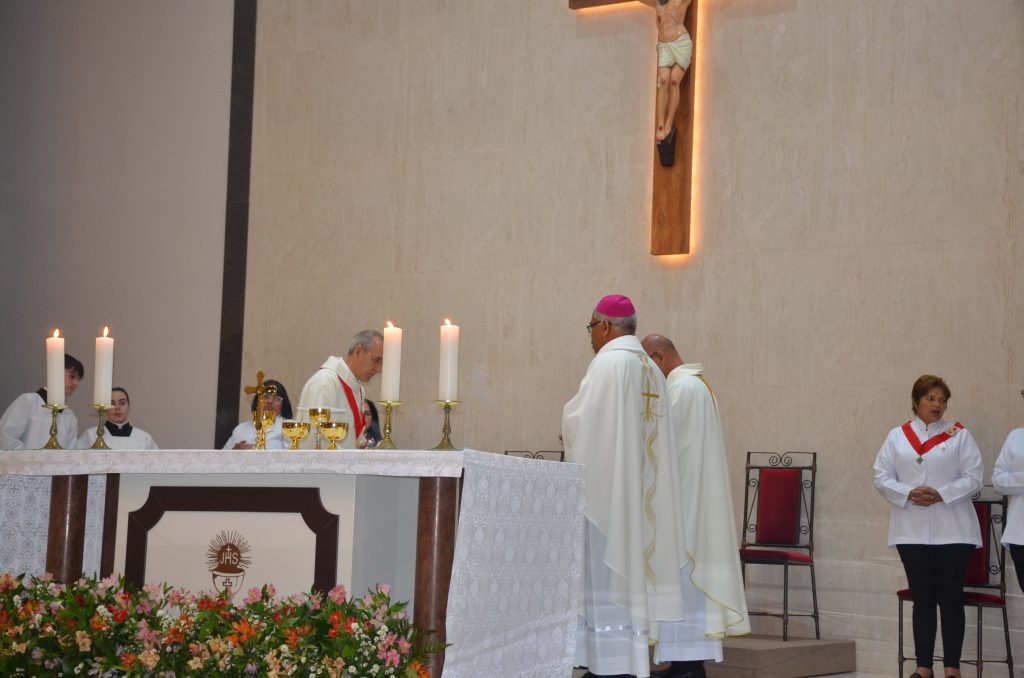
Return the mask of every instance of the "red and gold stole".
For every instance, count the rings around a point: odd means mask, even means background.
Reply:
[[[923,457],[927,452],[956,435],[956,434],[965,427],[958,421],[953,424],[950,428],[936,435],[922,443],[912,428],[910,420],[901,427],[908,441],[919,456],[918,461],[920,463]]]

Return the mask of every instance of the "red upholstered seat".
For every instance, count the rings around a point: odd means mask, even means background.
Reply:
[[[1006,602],[1005,598],[999,595],[979,592],[965,592],[965,604],[976,604],[998,606],[1005,606]]]
[[[821,639],[813,557],[814,505],[814,489],[816,470],[816,452],[756,452],[750,451],[747,455],[743,537],[739,554],[745,582],[747,566],[782,566],[782,612],[749,610],[749,615],[781,618],[783,640],[788,640],[789,619],[793,617],[808,617],[813,618],[815,637]],[[789,612],[790,568],[796,568],[809,574],[812,611],[808,613]]]
[[[776,561],[780,562],[785,561],[808,564],[813,563],[813,557],[807,553],[799,552],[776,550],[749,548],[742,548],[740,551],[740,558],[748,562],[767,561]]]

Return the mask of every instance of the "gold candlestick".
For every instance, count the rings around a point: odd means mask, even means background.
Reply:
[[[444,421],[442,429],[442,438],[438,445],[433,450],[453,450],[457,449],[452,444],[450,437],[451,431],[450,418],[450,414],[453,406],[461,404],[461,401],[436,400],[435,402],[443,406],[444,412]]]
[[[63,449],[57,438],[58,426],[57,422],[60,414],[67,407],[63,405],[55,405],[45,404],[41,406],[51,410],[52,418],[50,429],[50,436],[48,442],[40,449],[59,450]]]
[[[391,433],[392,429],[391,422],[392,409],[404,403],[400,401],[381,401],[384,407],[385,412],[385,416],[383,432],[383,439],[377,447],[380,449],[385,449],[392,450],[397,449],[391,438]]]
[[[97,410],[98,422],[96,433],[96,439],[89,449],[98,450],[110,450],[104,439],[105,431],[106,411],[111,408],[104,404],[94,403],[89,406]]]

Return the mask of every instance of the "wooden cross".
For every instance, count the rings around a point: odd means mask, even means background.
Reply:
[[[650,250],[653,255],[686,254],[690,253],[690,224],[694,111],[695,93],[695,73],[698,39],[696,32],[699,0],[692,1],[684,24],[694,43],[693,57],[681,84],[681,94],[679,106],[674,119],[677,135],[675,162],[671,167],[662,167],[655,152],[653,162],[653,187]],[[568,0],[569,7],[574,10],[640,1],[650,5],[652,0]],[[655,73],[651,73],[651,81],[655,82]],[[653,133],[650,142],[654,144]]]

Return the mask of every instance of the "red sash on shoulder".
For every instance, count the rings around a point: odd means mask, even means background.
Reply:
[[[958,421],[947,430],[932,437],[922,444],[918,437],[911,426],[911,422],[907,421],[902,427],[905,436],[918,455],[922,456],[938,445],[948,440],[965,427]]]
[[[353,414],[356,438],[359,437],[366,426],[366,421],[363,415],[361,403],[357,405],[354,392],[342,378],[335,373],[344,391],[348,403]],[[328,368],[320,368],[323,369],[330,369]]]
[[[361,403],[357,406],[355,396],[353,391],[343,379],[338,375],[339,381],[345,393],[348,403],[353,414],[355,429],[355,437],[358,439],[365,427],[366,423],[362,410]]]

